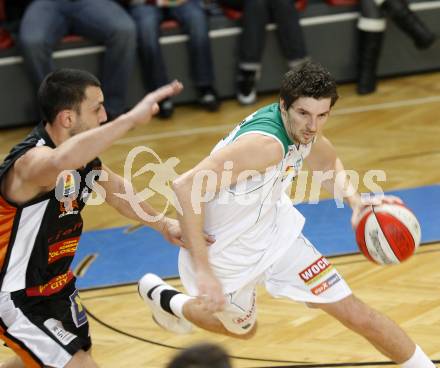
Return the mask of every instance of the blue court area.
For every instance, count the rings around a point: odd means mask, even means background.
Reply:
[[[178,276],[177,263],[178,248],[171,245],[164,240],[160,234],[148,228],[144,227],[127,234],[127,228],[117,228],[83,233],[73,265],[74,268],[89,255],[96,255],[95,259],[90,265],[84,275],[78,278],[77,284],[79,288],[88,288],[136,282],[142,275],[148,272],[152,272],[164,277]],[[306,218],[304,233],[324,255],[331,256],[348,254],[358,252],[354,234],[351,228],[350,221],[351,211],[348,207],[338,208],[334,200],[326,200],[316,204],[301,204],[297,206]],[[434,185],[404,190],[389,192],[402,198],[406,204],[416,215],[421,223],[422,233],[422,243],[428,243],[440,240],[440,185]]]

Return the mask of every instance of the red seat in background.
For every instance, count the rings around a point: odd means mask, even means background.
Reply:
[[[6,0],[0,0],[0,50],[9,48],[13,46],[14,42],[11,36],[8,31],[1,26],[1,23],[5,21],[6,20],[5,1]]]
[[[177,21],[173,20],[165,20],[160,24],[161,29],[166,30],[175,28],[179,27],[179,25]],[[81,36],[73,34],[72,34],[65,36],[62,40],[62,42],[67,42],[65,43],[84,41],[85,39]],[[0,0],[0,1],[4,1],[2,0]]]
[[[357,5],[359,2],[359,0],[325,0],[326,3],[331,6],[344,6]]]

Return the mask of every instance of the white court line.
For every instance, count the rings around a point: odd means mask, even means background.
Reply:
[[[350,108],[337,109],[332,112],[332,115],[345,115],[353,113],[358,113],[371,111],[388,109],[393,108],[405,107],[424,104],[438,102],[440,102],[440,96],[430,96],[428,97],[420,98],[416,99],[404,100],[382,103],[362,106]]]
[[[117,141],[114,143],[120,145],[157,140],[187,136],[197,134],[214,133],[227,131],[238,124],[238,122],[235,124],[228,124],[195,128],[159,133],[124,138]],[[440,96],[430,96],[422,98],[396,101],[355,107],[349,108],[337,109],[332,112],[332,115],[346,115],[371,111],[383,110],[431,103],[440,102]]]
[[[133,137],[124,138],[119,140],[114,143],[116,144],[126,144],[156,140],[172,138],[176,137],[187,136],[195,134],[213,133],[226,131],[237,124],[226,124],[224,125],[220,125],[189,129],[180,130],[168,132],[151,134],[144,135]]]

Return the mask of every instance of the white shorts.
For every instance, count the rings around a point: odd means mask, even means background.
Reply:
[[[226,294],[227,303],[224,311],[216,314],[227,330],[237,334],[244,334],[248,332],[256,321],[257,310],[255,297],[257,284],[264,284],[267,291],[274,297],[284,297],[299,302],[322,303],[333,303],[343,299],[352,293],[344,279],[325,257],[301,234],[275,262],[246,284],[238,289]],[[181,279],[186,289],[194,294],[195,286],[194,272],[188,272],[190,268],[181,266]],[[244,268],[248,267],[243,263]]]

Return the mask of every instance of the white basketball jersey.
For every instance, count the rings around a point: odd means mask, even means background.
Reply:
[[[262,108],[246,118],[227,136],[216,145],[212,152],[220,150],[240,137],[249,134],[260,134],[272,137],[282,145],[284,152],[284,158],[274,167],[270,168],[263,174],[257,174],[249,177],[249,174],[243,173],[243,180],[239,180],[236,184],[224,189],[211,201],[205,204],[205,232],[214,235],[216,239],[212,251],[216,253],[245,233],[264,230],[273,234],[273,238],[279,238],[280,232],[288,236],[296,237],[300,234],[305,221],[303,216],[294,208],[286,191],[302,166],[304,158],[309,154],[312,144],[295,146],[288,136],[283,123],[278,102]],[[284,225],[277,227],[282,218]]]

